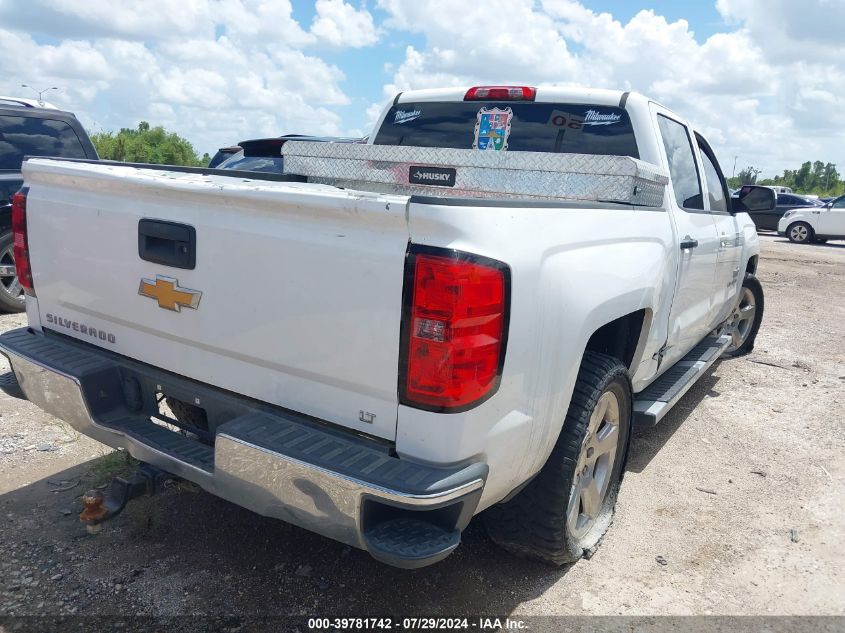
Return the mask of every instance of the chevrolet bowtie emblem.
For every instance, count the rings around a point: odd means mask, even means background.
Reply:
[[[180,312],[182,307],[197,309],[203,292],[180,287],[177,279],[158,275],[153,279],[142,278],[138,292],[142,296],[152,298],[157,300],[159,307],[173,311]]]

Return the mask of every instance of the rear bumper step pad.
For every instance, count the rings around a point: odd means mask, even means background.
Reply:
[[[291,412],[260,405],[229,393],[126,359],[92,346],[22,328],[0,335],[0,352],[5,354],[26,397],[44,410],[68,422],[79,431],[112,447],[123,448],[140,460],[194,482],[210,492],[263,515],[281,519],[370,552],[381,561],[401,567],[420,567],[439,561],[454,550],[479,501],[488,471],[485,463],[442,468],[411,462],[391,455],[383,443],[353,435]],[[213,447],[150,421],[157,392],[182,394],[201,393],[203,405],[232,413],[217,426]]]

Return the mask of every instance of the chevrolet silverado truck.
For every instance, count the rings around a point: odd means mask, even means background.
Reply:
[[[403,92],[385,107],[367,144],[285,143],[285,174],[259,174],[32,158],[23,165],[25,186],[13,199],[15,259],[25,298],[29,326],[0,335],[0,344],[27,399],[91,437],[264,516],[275,517],[367,551],[382,562],[409,569],[435,563],[453,552],[472,516],[481,514],[493,540],[513,552],[555,564],[569,563],[594,550],[610,525],[634,425],[656,425],[717,359],[750,351],[763,315],[763,292],[755,275],[760,247],[748,212],[774,206],[772,190],[749,186],[732,207],[721,169],[708,142],[679,115],[635,92],[499,86]]]

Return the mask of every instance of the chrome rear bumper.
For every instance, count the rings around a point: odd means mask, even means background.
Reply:
[[[397,458],[382,444],[346,433],[294,413],[268,407],[63,337],[21,329],[0,335],[0,351],[7,356],[23,392],[30,401],[90,437],[115,448],[125,448],[133,457],[194,482],[214,494],[265,516],[281,519],[367,551],[383,562],[402,567],[419,567],[439,561],[454,550],[480,499],[488,468],[481,463],[441,469]],[[213,447],[168,430],[150,420],[151,406],[159,392],[192,402],[198,397],[211,414],[224,410],[230,417],[216,427]]]

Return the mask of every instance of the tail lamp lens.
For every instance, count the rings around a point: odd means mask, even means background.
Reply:
[[[26,188],[13,195],[12,200],[13,255],[15,260],[16,272],[19,284],[26,291],[33,295],[33,282],[29,257],[26,210]]]
[[[403,400],[407,404],[433,410],[463,410],[491,395],[498,386],[504,352],[509,284],[507,267],[499,262],[483,263],[446,250],[443,255],[417,254],[409,258],[409,266],[413,266],[411,306],[406,306],[406,318],[411,319],[407,328],[406,359]]]

